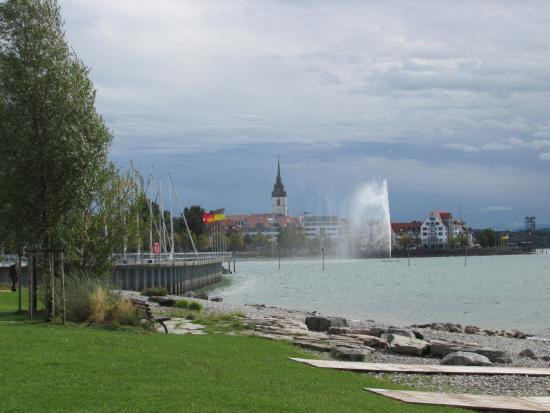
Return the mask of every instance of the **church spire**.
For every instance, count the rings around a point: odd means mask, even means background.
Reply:
[[[280,169],[280,160],[278,156],[277,163],[277,174],[276,181],[272,193],[272,211],[274,215],[288,216],[288,211],[287,194],[284,188],[284,185],[282,181]]]
[[[277,174],[277,178],[280,178],[280,164],[279,155],[278,158],[278,165]]]

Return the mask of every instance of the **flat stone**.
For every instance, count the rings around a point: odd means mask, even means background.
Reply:
[[[351,329],[348,327],[330,327],[327,329],[327,333],[330,334],[336,335],[349,334],[351,333]]]
[[[367,358],[370,355],[371,351],[367,349],[356,349],[350,348],[338,347],[330,351],[331,357],[338,360],[353,361],[360,362],[364,362]]]
[[[304,348],[320,352],[327,352],[331,350],[333,348],[328,344],[322,343],[318,341],[300,340],[293,339],[292,343],[301,347]]]
[[[449,365],[472,366],[491,366],[492,364],[490,360],[486,357],[479,354],[467,352],[462,352],[460,351],[451,353],[444,357],[440,364],[445,365]]]
[[[407,337],[397,335],[389,334],[387,338],[389,349],[391,353],[415,356],[422,356],[430,351],[430,343],[425,341]]]

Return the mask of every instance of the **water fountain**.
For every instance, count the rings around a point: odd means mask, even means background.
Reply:
[[[388,185],[386,180],[379,182],[374,180],[360,187],[355,193],[351,199],[348,213],[349,223],[346,246],[348,253],[358,256],[391,258],[391,227],[388,194]]]

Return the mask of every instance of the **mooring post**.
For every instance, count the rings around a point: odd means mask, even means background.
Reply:
[[[280,272],[281,264],[281,251],[280,246],[279,244],[278,251],[278,268]]]
[[[324,249],[322,246],[322,268],[324,272],[325,269],[325,260]]]
[[[465,254],[464,259],[465,257],[464,264],[465,268],[467,265],[467,246],[465,246]]]
[[[236,273],[236,253],[237,252],[233,251],[233,272]]]
[[[410,250],[407,246],[407,262],[409,268],[410,266]]]

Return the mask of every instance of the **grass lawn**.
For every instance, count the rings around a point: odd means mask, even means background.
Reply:
[[[254,337],[211,334],[200,336],[182,336],[134,331],[112,331],[75,325],[67,327],[27,322],[9,323],[0,322],[0,412],[21,411],[143,411],[241,412],[245,411],[264,412],[356,412],[441,412],[458,410],[408,405],[363,392],[362,387],[397,387],[368,376],[354,373],[316,369],[289,361],[286,357],[312,357],[311,353],[306,353],[288,344],[269,341]],[[16,309],[16,294],[1,293],[0,298],[0,320]]]

